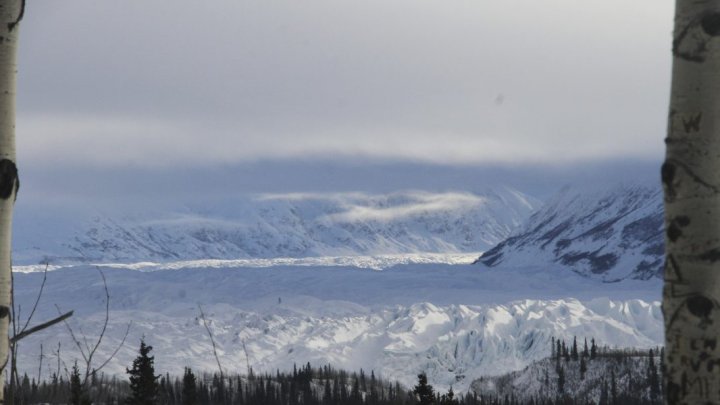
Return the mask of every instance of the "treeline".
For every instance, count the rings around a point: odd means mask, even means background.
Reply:
[[[95,404],[194,405],[413,405],[417,403],[415,392],[404,388],[397,382],[393,383],[377,377],[373,371],[368,374],[362,370],[352,373],[334,368],[328,365],[314,369],[309,363],[301,367],[294,366],[292,372],[281,372],[257,374],[250,369],[248,375],[197,374],[187,367],[183,376],[156,375],[154,369],[154,357],[150,355],[152,348],[142,341],[138,356],[127,370],[129,376],[127,380],[116,377],[108,378],[101,374],[92,376],[86,384],[82,384],[77,364],[65,377],[55,375],[48,381],[37,382],[25,375],[14,393],[6,392],[7,402],[21,405],[38,403],[84,405]],[[451,389],[447,394],[437,394],[438,405],[478,405],[476,397],[455,397]]]
[[[591,339],[590,344],[585,339],[581,348],[575,337],[570,344],[560,339],[552,338],[551,357],[534,363],[524,370],[489,379],[481,379],[473,388],[480,393],[480,403],[494,405],[581,404],[616,405],[623,404],[658,405],[663,403],[662,380],[664,348],[647,350],[627,349],[613,349],[596,345],[595,339]],[[491,389],[483,391],[483,387],[495,387]]]
[[[308,363],[300,367],[294,366],[293,371],[257,374],[250,368],[247,375],[213,373],[196,374],[190,367],[185,369],[183,376],[155,375],[152,347],[141,341],[139,354],[127,370],[128,379],[92,373],[91,378],[83,382],[77,364],[63,376],[53,375],[49,380],[37,382],[25,375],[13,393],[6,390],[6,403],[23,405],[36,403],[84,405],[94,404],[163,405],[524,405],[582,404],[613,405],[624,404],[653,405],[662,403],[661,381],[662,363],[655,360],[659,354],[657,350],[639,351],[613,350],[598,347],[594,340],[580,348],[575,338],[570,345],[563,340],[553,338],[551,356],[521,371],[486,380],[499,389],[484,391],[481,386],[473,385],[474,391],[466,395],[456,396],[452,389],[446,392],[435,391],[424,374],[418,375],[417,385],[408,390],[397,383],[378,378],[373,371],[346,372],[327,365],[315,368]],[[536,381],[528,388],[516,389],[515,382],[520,374],[535,366],[532,376]]]

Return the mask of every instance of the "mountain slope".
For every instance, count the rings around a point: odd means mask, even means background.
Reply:
[[[609,188],[587,192],[570,188],[566,188],[548,202],[507,239],[483,254],[478,261],[488,266],[514,267],[533,266],[568,269],[583,275],[609,282],[630,278],[637,279],[647,279],[660,276],[664,249],[662,189],[638,184],[626,184]]]
[[[19,214],[16,223],[15,262],[19,264],[35,263],[48,259],[53,262],[114,261],[118,262],[183,260],[366,255],[430,252],[444,253],[479,252],[492,247],[510,234],[539,204],[532,198],[509,188],[482,194],[452,192],[436,194],[424,192],[401,192],[384,195],[370,195],[359,193],[329,194],[292,194],[251,196],[219,206],[205,205],[172,210],[155,211],[148,209],[140,213],[127,214],[116,211],[106,215],[76,216],[70,219],[40,220],[36,213]]]

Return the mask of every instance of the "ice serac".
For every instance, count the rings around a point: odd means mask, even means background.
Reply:
[[[32,264],[48,259],[52,262],[76,262],[97,261],[108,262],[167,261],[184,260],[368,255],[416,253],[459,253],[484,251],[501,241],[539,206],[536,200],[517,191],[504,188],[482,193],[456,192],[435,193],[412,191],[375,195],[361,193],[283,194],[247,196],[221,205],[185,206],[179,209],[148,209],[141,213],[110,212],[65,221],[57,226],[50,226],[31,212],[20,218],[16,229],[15,264]]]
[[[359,304],[340,301],[320,301],[299,297],[285,297],[274,306],[250,310],[225,303],[204,303],[222,363],[230,370],[244,372],[247,362],[255,371],[268,372],[292,369],[293,364],[332,365],[339,368],[372,370],[379,375],[412,387],[417,373],[425,371],[433,385],[446,391],[451,385],[457,392],[465,392],[473,381],[483,376],[495,375],[523,368],[531,362],[549,356],[552,336],[570,341],[572,337],[595,338],[611,346],[626,347],[654,347],[662,341],[662,318],[658,302],[649,303],[639,300],[609,301],[593,310],[593,305],[575,300],[524,300],[501,305],[458,305],[438,306],[425,302],[404,306],[387,306],[372,310]],[[101,358],[108,356],[121,339],[128,321],[133,325],[129,341],[136,342],[143,336],[154,344],[157,369],[178,376],[185,367],[213,372],[216,368],[212,345],[193,305],[170,304],[164,309],[146,308],[144,303],[123,302],[125,309],[113,312],[106,342],[97,354]],[[47,347],[61,342],[66,358],[78,357],[67,331],[59,328],[53,336],[34,336],[26,342],[20,356],[23,371],[36,371],[37,348],[43,342]],[[102,313],[87,314],[82,313],[72,322],[85,331],[98,331],[102,326]],[[121,376],[135,353],[124,349],[103,372]],[[172,272],[160,272],[155,275],[171,275]]]
[[[609,282],[627,279],[646,279],[660,277],[664,254],[662,190],[658,187],[638,184],[622,184],[600,190],[591,191],[566,187],[550,200],[509,237],[481,256],[479,262],[488,266],[516,267],[541,266],[551,269],[567,269],[586,276]]]

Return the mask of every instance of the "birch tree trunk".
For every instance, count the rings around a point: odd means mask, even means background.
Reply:
[[[665,320],[666,404],[720,404],[720,48],[720,0],[676,0],[676,11],[673,46],[673,68],[666,157],[662,172],[665,200],[666,250],[665,282],[663,293],[663,309]]]
[[[5,380],[5,373],[9,355],[9,342],[8,338],[9,330],[12,282],[11,265],[11,231],[13,207],[19,185],[17,173],[15,146],[15,102],[16,88],[18,23],[22,17],[24,6],[24,0],[0,0],[0,363],[2,367],[0,371],[0,403],[4,403],[3,387]]]

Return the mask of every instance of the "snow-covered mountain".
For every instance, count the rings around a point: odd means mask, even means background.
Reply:
[[[225,370],[245,373],[247,362],[256,370],[292,369],[293,363],[331,364],[341,368],[369,370],[411,386],[418,372],[427,371],[432,384],[445,389],[452,385],[456,391],[464,391],[475,378],[516,370],[548,355],[551,337],[593,337],[613,347],[651,347],[663,342],[662,319],[659,304],[659,283],[630,280],[607,291],[602,283],[572,273],[553,276],[543,272],[484,269],[468,265],[400,264],[380,271],[348,266],[282,266],[255,268],[185,268],[148,271],[105,268],[112,308],[110,327],[96,358],[101,361],[113,351],[125,332],[126,325],[133,321],[127,345],[104,371],[121,376],[135,354],[141,335],[154,347],[158,372],[181,373],[185,365],[198,370],[216,370],[212,346],[199,315],[198,304],[203,304]],[[64,310],[77,310],[69,323],[92,339],[102,327],[105,294],[96,268],[76,267],[50,271],[34,324],[57,315],[54,303]],[[40,343],[45,349],[44,376],[56,370],[57,362],[51,353],[61,343],[61,361],[67,365],[80,356],[63,325],[22,340],[20,362],[32,376],[37,372]],[[36,273],[16,273],[16,297],[23,310],[32,306],[43,275]]]
[[[542,266],[548,269],[568,269],[587,276],[609,282],[630,278],[637,279],[648,279],[660,276],[664,250],[662,189],[640,184],[624,184],[612,187],[593,190],[566,188],[548,202],[507,239],[483,254],[479,261],[488,266],[513,267]]]
[[[21,264],[37,263],[48,259],[52,262],[84,262],[88,261],[117,262],[183,260],[365,255],[429,252],[441,253],[480,252],[490,248],[508,236],[540,204],[534,199],[510,188],[479,194],[460,192],[435,193],[421,192],[401,192],[384,195],[370,195],[361,193],[256,195],[215,206],[210,205],[187,207],[170,211],[143,210],[139,213],[90,214],[82,212],[64,220],[62,213],[52,212],[53,217],[36,212],[20,210],[15,225],[14,262]]]

